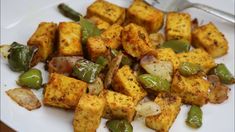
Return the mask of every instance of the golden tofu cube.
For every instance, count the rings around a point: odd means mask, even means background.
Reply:
[[[197,28],[192,32],[192,44],[196,47],[201,48],[208,52],[212,57],[219,57],[225,55],[228,51],[228,42],[224,36],[213,23],[212,24],[211,22],[207,24]]]
[[[57,28],[57,24],[50,22],[43,22],[41,23],[40,23],[36,30],[30,38],[27,43],[28,46],[34,46],[38,48],[38,50],[34,57],[33,56],[32,65],[36,65],[39,61],[45,61],[48,57],[53,51],[54,46],[55,42]]]
[[[142,1],[138,0],[134,0],[134,1],[131,6],[127,9],[127,22],[130,23],[135,23],[139,25],[144,27],[148,32],[156,32],[161,29],[164,20],[164,16],[163,12],[149,5]]]
[[[103,0],[97,0],[87,8],[87,17],[96,16],[102,19],[110,24],[115,24],[113,23],[122,24],[124,22],[125,18],[125,9],[116,5]]]
[[[190,42],[191,42],[191,17],[190,15],[186,13],[171,12],[167,14],[166,24],[165,31],[166,39],[168,40],[172,40],[177,39],[177,40],[181,39],[186,40]]]
[[[182,76],[179,72],[176,72],[173,78],[173,80],[171,88],[171,92],[176,94],[181,97],[183,102],[187,104],[190,104],[197,105],[201,106],[207,103],[208,97],[208,92],[210,85],[210,83],[206,80],[203,79],[203,76],[199,75],[195,75],[187,77]]]
[[[103,57],[107,51],[107,49],[105,45],[105,43],[101,37],[100,36],[96,36],[94,37],[89,37],[87,41],[87,44],[86,44],[89,56],[90,56],[91,60],[95,61],[98,57],[102,55]]]
[[[104,118],[113,119],[125,119],[129,121],[130,122],[132,121],[135,114],[135,105],[133,101],[133,98],[120,93],[108,90],[106,90],[102,92],[100,96],[104,97],[106,101],[106,104],[103,116]]]
[[[184,53],[177,54],[177,56],[180,62],[189,62],[193,63],[198,64],[202,67],[203,71],[207,73],[210,69],[216,66],[216,64],[213,58],[205,51],[201,49],[193,49],[192,51]]]
[[[70,109],[74,109],[76,106],[80,98],[86,91],[87,85],[89,85],[85,82],[59,74],[55,73],[51,73],[49,79],[48,83],[45,88],[45,90],[43,102],[46,105],[63,108]]]
[[[73,123],[74,128],[74,132],[96,132],[96,130],[99,126],[101,119],[105,106],[105,100],[94,95],[83,94],[83,95],[80,99],[77,105],[75,112]]]
[[[141,86],[138,82],[136,77],[131,69],[128,65],[124,65],[123,67],[118,70],[113,79],[113,89],[116,91],[126,95],[132,97],[135,104],[136,104],[147,95],[147,93]]]
[[[148,34],[144,28],[135,24],[131,23],[124,27],[124,29],[122,31],[122,45],[124,50],[129,54],[134,57],[136,57],[138,58],[144,55],[150,51],[152,50],[153,46],[150,41]]]
[[[72,56],[83,55],[82,49],[81,38],[81,26],[78,24],[74,22],[61,22],[59,25],[59,47],[58,49],[59,55],[66,56]]]
[[[105,30],[109,28],[110,26],[111,25],[107,22],[96,16],[93,16],[87,19],[91,20],[95,25],[96,25],[98,29],[103,30]]]
[[[168,93],[159,93],[157,97],[155,98],[154,102],[158,104],[159,105],[161,109],[161,113],[157,115],[149,116],[148,115],[145,119],[145,122],[148,127],[153,129],[157,131],[158,132],[168,132],[170,128],[175,120],[180,110],[181,102],[181,98],[175,95]]]
[[[170,48],[160,48],[162,49],[157,49],[157,59],[161,60],[162,61],[171,61],[173,65],[174,70],[175,72],[177,68],[178,69],[180,63],[178,58],[177,57],[175,52]]]
[[[117,24],[114,24],[111,26],[101,34],[101,36],[105,42],[106,46],[112,49],[116,49],[120,47],[121,45],[121,33],[123,29],[123,27]]]

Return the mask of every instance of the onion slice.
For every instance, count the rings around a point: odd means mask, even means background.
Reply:
[[[6,90],[7,95],[13,99],[17,104],[25,108],[30,111],[36,109],[40,108],[41,107],[41,103],[40,102],[35,95],[30,89],[22,88],[14,88],[16,89],[11,89],[7,91]]]

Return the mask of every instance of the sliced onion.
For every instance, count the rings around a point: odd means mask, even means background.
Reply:
[[[4,59],[8,59],[7,58],[9,54],[9,50],[11,47],[11,45],[1,45],[0,48],[1,57],[2,55]]]
[[[172,79],[173,70],[173,66],[171,62],[169,61],[162,61],[158,60],[152,55],[147,55],[143,57],[140,62],[141,66],[150,74],[155,76],[159,76],[163,78],[164,79],[168,80],[170,82]]]
[[[161,112],[160,107],[159,105],[152,101],[147,101],[149,102],[145,102],[137,105],[135,109],[136,109],[137,113],[137,115],[136,113],[137,117],[145,117],[150,116],[157,115]]]
[[[121,64],[121,62],[123,55],[120,51],[119,53],[116,57],[112,59],[109,65],[108,64],[109,69],[105,77],[104,83],[104,87],[105,89],[109,88],[112,82],[113,77],[115,73],[118,69],[120,64]]]
[[[88,84],[88,86],[89,94],[94,95],[99,95],[99,93],[104,89],[103,80],[102,82],[101,78],[97,77],[95,81],[96,82],[91,83],[93,84]]]
[[[16,89],[11,89],[7,91],[6,90],[7,95],[13,99],[16,103],[30,111],[41,107],[41,104],[35,95],[30,89],[22,88],[14,88]]]
[[[73,56],[69,57],[54,57],[49,61],[48,65],[48,69],[49,73],[53,73],[54,72],[66,75],[70,75],[72,71],[72,69],[76,62],[77,61],[81,59],[82,59],[82,57],[76,56]]]
[[[211,84],[209,95],[209,102],[215,104],[220,104],[224,102],[224,101],[228,99],[228,94],[230,90],[229,88],[221,83],[219,77],[215,75],[209,75],[207,78],[208,80]]]

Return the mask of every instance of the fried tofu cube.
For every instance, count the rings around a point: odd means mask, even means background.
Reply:
[[[86,91],[87,85],[89,85],[85,82],[69,77],[65,76],[61,74],[53,73],[51,73],[49,79],[49,81],[45,88],[45,90],[43,102],[46,105],[63,108],[68,109],[75,109],[76,106],[80,98]]]
[[[213,23],[212,24],[211,22],[207,24],[199,27],[195,29],[192,33],[192,44],[196,47],[201,48],[208,52],[211,56],[215,58],[218,57],[225,55],[228,51],[228,42],[224,36]]]
[[[131,23],[124,27],[124,29],[122,31],[122,45],[124,50],[133,57],[135,57],[139,58],[147,53],[152,50],[153,46],[150,41],[148,34],[144,28],[135,24]]]
[[[192,51],[184,53],[177,54],[177,56],[180,62],[189,62],[193,63],[198,64],[202,67],[203,71],[207,73],[210,69],[216,66],[216,64],[213,58],[205,51],[201,49],[193,49]]]
[[[185,13],[173,12],[171,12],[167,14],[166,24],[165,31],[166,39],[168,40],[172,40],[177,39],[177,40],[181,39],[186,40],[190,42],[191,42],[191,16],[189,14]]]
[[[96,25],[98,29],[103,30],[105,30],[109,28],[110,26],[111,25],[107,22],[96,16],[93,16],[87,19],[91,20],[95,25]]]
[[[123,29],[123,27],[117,24],[114,24],[111,26],[101,34],[101,36],[105,42],[106,46],[112,49],[116,49],[120,47],[121,45],[121,33]]]
[[[157,59],[158,59],[162,61],[171,61],[173,65],[174,70],[175,72],[177,68],[178,69],[180,63],[178,58],[177,57],[175,52],[170,48],[160,48],[162,49],[157,49],[157,57],[156,55]]]
[[[56,35],[57,29],[57,25],[56,23],[48,22],[44,22],[40,23],[36,30],[30,38],[27,43],[28,46],[38,47],[38,51],[33,58],[32,63],[32,65],[36,65],[37,63],[41,61],[45,61],[48,57],[51,53],[52,54],[55,42]]]
[[[161,109],[161,113],[157,115],[149,116],[148,115],[145,119],[145,122],[148,127],[153,129],[159,132],[168,132],[173,123],[177,116],[180,110],[181,102],[181,98],[175,95],[168,93],[159,93],[157,97],[155,98],[154,102],[158,104],[159,105]]]
[[[203,79],[203,76],[199,75],[197,75],[186,77],[182,76],[179,72],[176,72],[173,78],[173,80],[171,88],[171,92],[176,94],[181,97],[183,102],[187,104],[197,105],[201,106],[207,103],[208,97],[208,92],[210,85],[210,83],[206,80]]]
[[[102,19],[110,24],[115,24],[113,23],[122,24],[124,22],[125,18],[125,9],[116,5],[103,0],[97,0],[87,8],[87,17],[96,16]]]
[[[101,119],[105,106],[105,100],[102,98],[97,97],[99,96],[84,94],[80,99],[77,105],[75,112],[73,123],[74,128],[74,132],[96,132],[96,130],[99,126]]]
[[[148,32],[156,32],[161,29],[161,28],[163,24],[164,18],[164,13],[161,11],[149,5],[142,1],[138,0],[134,0],[134,1],[131,6],[127,9],[127,17],[126,19],[127,23],[135,23],[139,25],[144,27]]]
[[[105,43],[101,37],[100,36],[96,36],[94,37],[90,37],[88,38],[86,46],[87,46],[88,53],[91,59],[91,60],[95,61],[98,57],[102,55],[104,56],[104,55],[107,51],[107,49],[105,45]]]
[[[113,79],[113,89],[118,92],[122,93],[133,98],[135,104],[136,104],[147,95],[147,93],[141,86],[138,82],[136,77],[131,69],[128,65],[124,65],[123,67],[118,70]]]
[[[59,25],[58,31],[59,33],[59,47],[58,49],[59,55],[66,56],[79,56],[83,55],[82,49],[81,38],[81,27],[78,23],[72,22],[61,22]]]
[[[135,114],[135,105],[133,101],[133,98],[120,93],[108,90],[105,91],[100,94],[105,98],[106,102],[106,104],[104,112],[103,117],[110,119],[125,119],[129,121],[130,122],[132,121]]]

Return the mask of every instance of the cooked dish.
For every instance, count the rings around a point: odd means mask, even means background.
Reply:
[[[188,126],[196,129],[202,127],[203,112],[200,108],[208,103],[219,104],[228,99],[228,94],[230,90],[227,86],[235,84],[235,79],[224,63],[215,64],[215,59],[227,54],[229,47],[225,36],[219,30],[213,22],[202,25],[198,24],[197,19],[192,19],[189,13],[175,12],[163,13],[162,11],[152,7],[141,0],[134,0],[130,7],[127,9],[103,0],[97,0],[87,8],[87,12],[85,16],[74,10],[64,3],[59,4],[58,8],[61,14],[73,21],[56,23],[52,22],[41,22],[38,26],[36,30],[29,39],[26,45],[14,42],[10,45],[1,45],[1,55],[8,61],[9,67],[12,71],[21,73],[17,82],[18,88],[7,90],[6,94],[18,104],[28,110],[35,110],[41,107],[53,107],[74,110],[75,112],[73,123],[74,132],[91,132],[96,131],[102,118],[108,119],[106,126],[112,132],[133,132],[132,121],[138,118],[145,121],[146,126],[151,129],[165,132],[169,131],[180,110],[181,105],[191,105],[188,115],[185,115],[185,122]],[[42,84],[43,80],[40,69],[33,68],[40,62],[45,63],[45,69],[49,74],[49,79],[46,84]],[[31,89],[37,90],[43,88],[43,106]],[[164,17],[166,20],[164,24]]]

